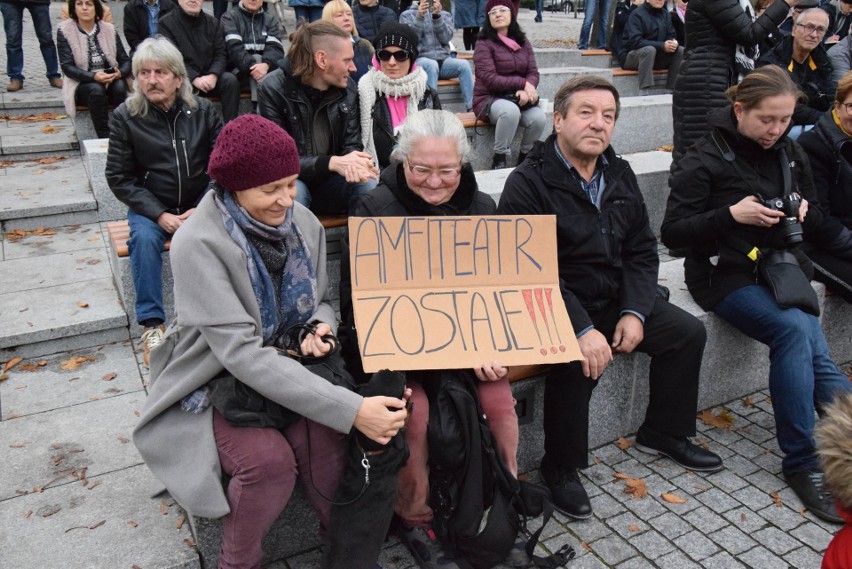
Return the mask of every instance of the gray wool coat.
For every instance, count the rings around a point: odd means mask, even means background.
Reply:
[[[229,509],[221,482],[221,471],[212,425],[212,408],[196,415],[179,408],[181,399],[203,385],[225,368],[241,381],[268,398],[314,421],[344,433],[349,432],[363,398],[343,387],[335,386],[308,371],[299,363],[262,344],[260,311],[247,272],[245,255],[228,234],[213,198],[213,192],[207,192],[194,213],[173,237],[170,256],[175,286],[176,316],[166,332],[163,343],[152,351],[148,397],[133,439],[148,467],[183,508],[198,516],[216,518],[227,514]],[[324,228],[309,210],[295,203],[294,220],[304,235],[317,275],[318,307],[312,318],[336,326],[335,314],[328,301]]]

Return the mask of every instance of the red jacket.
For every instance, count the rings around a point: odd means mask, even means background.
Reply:
[[[846,521],[846,525],[838,532],[830,543],[823,559],[821,569],[848,569],[852,568],[852,510],[844,508],[839,504],[837,504],[838,511]]]

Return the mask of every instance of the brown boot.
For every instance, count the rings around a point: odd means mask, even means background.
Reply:
[[[150,351],[164,341],[163,340],[165,327],[163,323],[158,326],[145,329],[141,337],[141,341],[143,344],[143,361],[146,368],[149,368]]]
[[[6,89],[7,92],[15,92],[21,90],[23,87],[23,82],[18,79],[11,79]]]
[[[49,83],[52,87],[56,88],[61,89],[63,85],[63,83],[62,79],[58,77],[54,77],[54,78],[49,79]]]

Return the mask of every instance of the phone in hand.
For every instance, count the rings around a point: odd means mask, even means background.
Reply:
[[[111,66],[104,69],[103,68],[103,72],[108,74],[112,74],[116,73],[117,69]]]

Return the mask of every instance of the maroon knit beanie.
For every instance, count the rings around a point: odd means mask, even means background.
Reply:
[[[208,173],[223,189],[234,192],[262,186],[299,173],[300,164],[295,142],[288,133],[271,121],[256,114],[244,114],[226,124],[219,135],[209,160]]]
[[[485,11],[486,17],[491,10],[491,9],[497,6],[503,6],[509,8],[515,14],[515,8],[513,2],[510,0],[489,0],[486,5]]]

